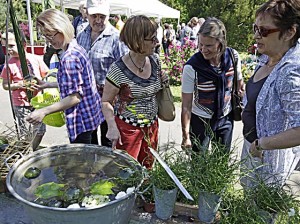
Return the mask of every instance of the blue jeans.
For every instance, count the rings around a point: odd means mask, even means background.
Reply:
[[[190,121],[191,128],[190,133],[192,144],[193,144],[192,149],[197,152],[200,151],[200,146],[208,149],[210,141],[218,142],[224,145],[227,151],[229,151],[231,147],[234,123],[230,114],[216,121],[212,122],[212,119],[203,118],[196,115],[192,113],[191,116],[191,123]],[[212,123],[214,123],[214,128],[212,128]]]

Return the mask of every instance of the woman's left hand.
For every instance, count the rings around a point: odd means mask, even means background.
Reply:
[[[252,156],[253,157],[257,157],[261,159],[263,158],[263,154],[262,150],[257,150],[255,143],[256,142],[252,142],[251,146],[250,147],[249,151]]]
[[[165,84],[169,82],[169,77],[167,73],[162,71],[161,76],[161,81],[164,85]]]
[[[38,109],[40,110],[36,110],[31,113],[26,117],[26,121],[27,121],[32,124],[34,125],[39,123],[42,122],[43,118],[47,115],[45,114],[43,109]]]

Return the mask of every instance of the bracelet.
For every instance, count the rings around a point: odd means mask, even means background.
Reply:
[[[259,143],[259,139],[257,139],[253,142],[255,142],[255,146],[257,151],[262,151],[263,150],[260,145]]]

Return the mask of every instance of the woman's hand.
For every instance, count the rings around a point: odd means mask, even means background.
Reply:
[[[169,77],[167,73],[162,71],[161,74],[161,80],[162,84],[167,84],[169,81]]]
[[[42,122],[43,118],[47,115],[46,114],[43,109],[38,109],[40,110],[36,110],[31,113],[26,117],[26,121],[27,121],[32,124],[35,125],[41,122]]]
[[[251,145],[249,151],[252,156],[253,157],[257,157],[261,159],[263,158],[263,154],[262,150],[258,150],[256,145],[255,144],[255,140]]]
[[[116,146],[118,142],[121,146],[122,144],[120,133],[116,125],[112,125],[114,126],[108,127],[108,131],[106,137],[111,140],[112,144],[112,148],[113,150],[116,149]]]
[[[183,150],[192,148],[192,142],[191,144],[190,138],[183,138],[181,145],[181,147]]]

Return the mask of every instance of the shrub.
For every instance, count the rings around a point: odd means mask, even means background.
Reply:
[[[183,46],[175,45],[170,45],[169,48],[169,55],[165,55],[163,62],[166,66],[167,68],[164,69],[164,73],[165,71],[169,76],[171,85],[181,85],[181,78],[184,64],[188,61],[188,60],[196,51],[196,47],[194,42],[192,41],[187,41]]]

